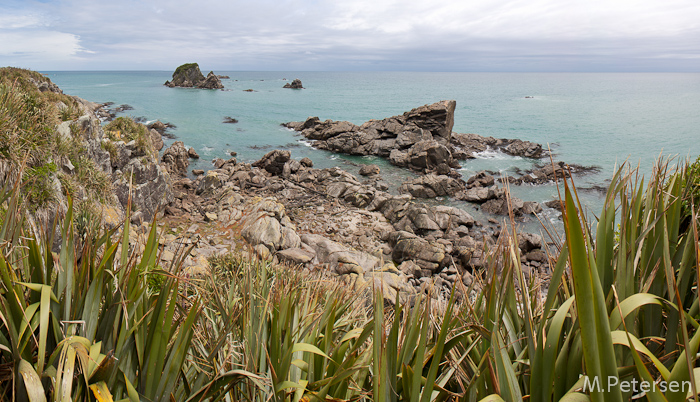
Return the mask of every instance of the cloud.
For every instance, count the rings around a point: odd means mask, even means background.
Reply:
[[[0,12],[0,34],[12,35],[11,54],[18,54],[18,48],[39,49],[49,58],[73,58],[77,67],[105,69],[149,66],[168,70],[182,62],[197,61],[206,69],[304,69],[313,70],[350,68],[456,70],[552,70],[609,69],[616,70],[635,69],[697,70],[700,45],[700,3],[694,0],[643,1],[635,0],[591,0],[585,1],[535,0],[445,0],[438,2],[431,0],[263,0],[253,1],[126,0],[115,2],[88,0],[52,0],[45,3],[15,3],[13,13]],[[0,45],[0,57],[11,53]],[[42,40],[55,46],[42,46]],[[55,48],[56,54],[46,53]]]
[[[9,9],[0,9],[0,59],[4,62],[3,64],[24,66],[30,64],[40,63],[45,60],[60,62],[68,61],[85,51],[80,44],[80,36],[70,33],[62,32],[52,29],[45,16],[40,13],[24,13]]]

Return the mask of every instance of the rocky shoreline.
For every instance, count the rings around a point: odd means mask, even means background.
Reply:
[[[238,162],[236,158],[213,160],[213,169],[189,172],[189,160],[199,156],[179,140],[163,150],[162,132],[168,127],[159,121],[148,127],[136,123],[151,142],[146,149],[137,140],[125,141],[109,137],[99,122],[106,106],[83,101],[87,113],[78,120],[96,150],[92,156],[112,180],[115,196],[121,207],[106,224],[115,225],[123,216],[129,197],[132,205],[131,223],[144,228],[134,232],[133,247],[142,247],[137,233],[144,233],[154,215],[160,215],[161,237],[160,265],[176,264],[184,245],[193,247],[182,263],[186,275],[196,277],[207,274],[209,257],[234,252],[286,264],[297,269],[334,276],[359,290],[372,283],[384,289],[387,299],[393,301],[433,289],[432,294],[448,294],[454,287],[462,298],[465,290],[477,285],[487,254],[498,244],[502,223],[492,218],[482,223],[460,208],[422,203],[420,199],[447,196],[473,203],[489,214],[516,217],[541,212],[539,204],[510,197],[500,181],[515,184],[547,182],[570,172],[565,164],[545,165],[520,177],[496,178],[488,172],[479,173],[465,181],[458,172],[459,160],[469,159],[476,153],[490,148],[532,159],[549,155],[539,144],[451,132],[455,101],[443,101],[382,120],[372,120],[360,126],[311,118],[301,122],[283,124],[315,142],[313,146],[345,153],[382,156],[397,165],[423,174],[399,186],[399,195],[388,192],[377,165],[363,166],[360,178],[338,167],[317,170],[309,158],[295,160],[289,150],[272,150],[254,164]],[[550,262],[546,244],[538,234],[521,233],[518,238],[523,271],[528,279],[547,277]]]

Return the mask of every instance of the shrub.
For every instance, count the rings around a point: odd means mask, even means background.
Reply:
[[[135,141],[137,149],[144,154],[148,155],[155,156],[155,151],[151,143],[150,134],[145,125],[135,122],[131,117],[118,117],[104,127],[105,133],[110,140],[115,141],[120,141],[129,142],[133,140]]]

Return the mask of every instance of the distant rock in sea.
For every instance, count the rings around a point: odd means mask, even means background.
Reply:
[[[291,83],[287,83],[282,87],[284,88],[299,89],[303,89],[303,86],[301,80],[297,79],[294,79]]]
[[[189,63],[179,66],[172,75],[172,81],[166,81],[164,85],[171,87],[202,88],[200,89],[223,89],[224,87],[218,76],[211,72],[205,78],[202,74],[197,63]]]

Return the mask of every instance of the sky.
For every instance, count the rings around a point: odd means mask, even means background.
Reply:
[[[13,66],[42,71],[67,70],[171,70],[183,63],[197,62],[203,70],[228,71],[328,71],[374,70],[403,71],[513,71],[700,72],[700,1],[696,0],[488,0],[170,0],[0,0],[0,66]]]

